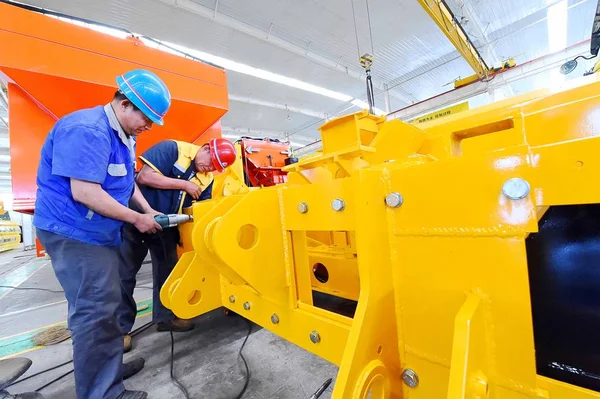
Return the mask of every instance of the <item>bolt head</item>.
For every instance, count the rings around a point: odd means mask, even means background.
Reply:
[[[308,204],[304,202],[300,202],[302,203],[298,204],[298,211],[303,214],[308,212]]]
[[[332,201],[332,207],[334,211],[339,212],[344,210],[345,208],[345,201],[342,199],[337,198]]]
[[[273,324],[278,324],[279,322],[279,316],[277,314],[273,314],[271,317],[271,320]]]
[[[229,298],[229,302],[231,303],[235,303],[236,299],[235,296],[231,295]]]
[[[521,178],[511,178],[504,183],[502,189],[503,194],[508,198],[512,200],[519,200],[524,198],[528,196],[530,191],[530,187],[528,182]]]
[[[395,208],[400,207],[403,203],[403,198],[401,194],[396,192],[392,192],[386,196],[385,201],[386,205],[389,207]]]
[[[402,373],[402,379],[407,386],[411,388],[416,388],[419,384],[419,378],[417,374],[414,370],[410,369],[405,369]]]
[[[246,310],[250,310],[251,306],[252,305],[248,302],[246,302],[243,304],[243,308]]]
[[[320,334],[316,331],[312,331],[310,335],[310,340],[315,344],[319,343],[321,340]]]

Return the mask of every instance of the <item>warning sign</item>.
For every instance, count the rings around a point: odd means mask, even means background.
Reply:
[[[469,106],[468,101],[462,103],[427,114],[414,119],[408,122],[416,125],[428,122],[452,115],[468,110]]]

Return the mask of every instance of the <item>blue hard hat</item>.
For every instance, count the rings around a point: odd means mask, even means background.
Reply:
[[[164,124],[163,119],[171,104],[171,98],[169,90],[162,80],[155,74],[147,70],[137,69],[128,72],[116,78],[117,85],[122,93],[141,111],[153,122],[161,126]]]

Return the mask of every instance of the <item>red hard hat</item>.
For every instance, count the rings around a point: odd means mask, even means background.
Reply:
[[[237,154],[234,146],[232,142],[226,139],[219,138],[217,139],[211,139],[209,142],[210,153],[212,158],[213,165],[217,171],[222,172],[226,167],[230,166],[235,162]]]

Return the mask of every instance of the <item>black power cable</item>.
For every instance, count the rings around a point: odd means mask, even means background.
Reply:
[[[249,384],[250,379],[251,375],[249,367],[245,358],[242,352],[252,331],[252,322],[246,319],[248,323],[248,332],[238,353],[238,357],[241,357],[244,363],[246,371],[245,379],[245,383],[241,391],[236,397],[236,399],[241,399],[245,393]]]
[[[64,293],[64,291],[60,290],[54,290],[42,288],[32,287],[20,287],[9,285],[0,285],[0,288],[5,288],[17,290],[35,290],[48,292],[55,293]]]
[[[43,370],[21,379],[12,383],[7,387],[9,387],[14,385],[25,381],[37,376],[64,366],[73,362],[72,358],[71,360],[65,362]],[[150,322],[143,325],[132,331],[130,335],[134,336],[140,333],[150,327],[154,323]],[[37,389],[36,392],[39,392],[39,390],[43,389],[52,384],[56,382],[67,375],[73,372],[73,370],[69,370],[71,371],[65,373],[58,377],[54,380],[47,384]]]
[[[180,390],[184,395],[186,399],[190,399],[189,393],[188,392],[184,385],[174,376],[174,339],[173,335],[172,326],[170,326],[170,331],[169,329],[171,341],[171,348],[170,371],[170,377],[172,381]]]

